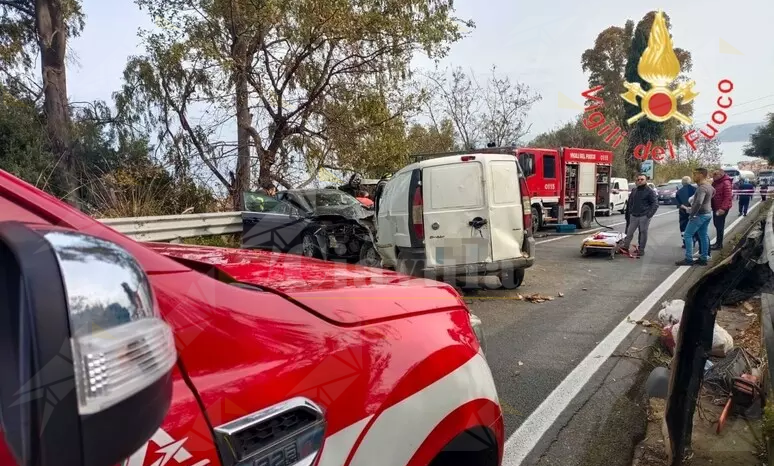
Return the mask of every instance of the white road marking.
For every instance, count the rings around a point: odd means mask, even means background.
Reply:
[[[559,236],[555,238],[550,239],[541,241],[537,241],[536,244],[542,244],[567,238],[570,237],[581,236],[583,235],[567,235],[563,236]],[[585,230],[583,233],[591,234],[604,229],[604,227],[595,228],[590,230]],[[678,211],[676,208],[674,211],[669,211],[654,215],[654,217],[658,217],[674,213]],[[626,224],[625,220],[624,222],[614,223],[606,226],[613,227]]]
[[[691,267],[681,265],[655,289],[589,353],[528,417],[506,441],[502,466],[516,466],[521,464],[548,430],[602,365],[606,362],[623,340],[627,337],[636,326],[635,322],[645,317],[652,307],[661,301],[665,295],[672,287]],[[723,231],[727,234],[746,217],[739,217]],[[749,212],[753,212],[760,202],[750,207]]]

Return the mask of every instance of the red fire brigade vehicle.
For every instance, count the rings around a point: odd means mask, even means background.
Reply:
[[[503,419],[490,369],[486,363],[480,323],[451,286],[387,271],[268,252],[156,243],[138,243],[7,173],[0,172],[0,465],[167,466],[243,465],[300,466],[499,466],[503,455]]]
[[[596,214],[610,215],[610,180],[612,173],[613,154],[609,151],[575,148],[544,149],[540,148],[518,148],[516,153],[529,188],[532,206],[533,228],[538,229],[549,223],[562,223],[566,221],[582,228],[589,228]]]

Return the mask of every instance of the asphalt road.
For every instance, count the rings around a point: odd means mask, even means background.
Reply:
[[[651,222],[646,256],[640,260],[617,255],[614,261],[605,256],[582,258],[579,247],[585,235],[551,236],[538,239],[536,264],[527,271],[524,284],[517,290],[489,290],[466,293],[466,300],[474,313],[482,319],[487,339],[487,356],[505,413],[506,438],[512,434],[519,426],[572,370],[614,328],[652,291],[676,269],[675,262],[684,256],[680,244],[677,209],[673,206],[661,206]],[[623,214],[599,219],[600,223],[613,226],[617,231],[623,231],[625,222]],[[517,300],[518,295],[527,296],[535,293],[555,297],[553,301],[534,303]],[[725,226],[730,225],[738,215],[733,208]],[[710,236],[714,239],[714,227],[710,225]]]

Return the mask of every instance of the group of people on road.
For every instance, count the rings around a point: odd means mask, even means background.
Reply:
[[[721,169],[710,174],[708,169],[698,167],[693,174],[693,178],[687,176],[682,179],[682,187],[675,193],[679,211],[679,225],[685,257],[675,264],[680,265],[706,265],[710,256],[710,251],[723,249],[724,233],[727,215],[732,207],[734,195],[732,179]],[[649,225],[659,206],[657,193],[647,185],[647,177],[640,173],[635,180],[636,185],[629,195],[626,213],[626,235],[621,247],[623,253],[631,254],[630,248],[635,232],[639,232],[639,240],[637,256],[644,257],[647,242]],[[739,185],[738,193],[740,217],[747,215],[755,188],[748,179]],[[710,246],[709,227],[711,220],[716,230],[716,242]],[[694,248],[699,245],[699,258],[694,260]]]

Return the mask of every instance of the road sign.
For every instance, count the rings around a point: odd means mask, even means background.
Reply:
[[[641,167],[641,173],[642,173],[647,176],[648,180],[652,180],[654,176],[654,161],[652,160],[646,160],[642,162]]]

